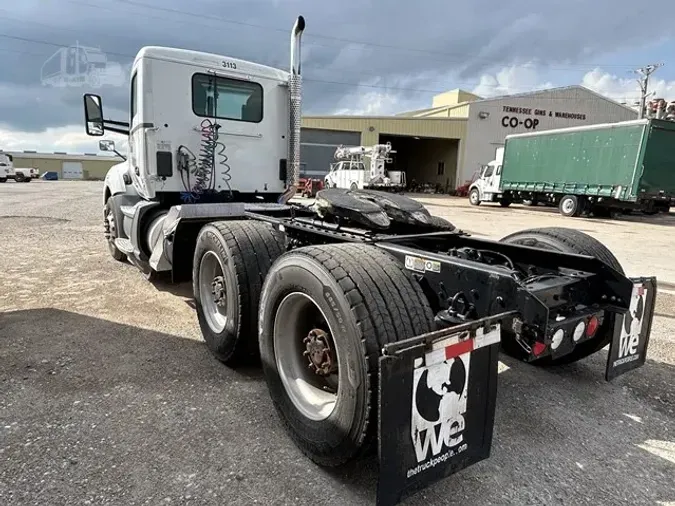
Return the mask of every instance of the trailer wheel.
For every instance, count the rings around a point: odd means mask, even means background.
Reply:
[[[319,465],[334,466],[346,463],[371,448],[377,433],[378,358],[384,344],[428,332],[433,329],[433,315],[420,286],[395,258],[374,246],[358,244],[342,244],[300,248],[284,255],[273,265],[264,284],[260,304],[260,350],[264,373],[273,403],[288,434],[305,454]]]
[[[114,204],[111,196],[109,197],[106,202],[104,209],[104,231],[108,248],[111,255],[115,260],[122,262],[126,260],[126,255],[118,249],[114,242],[119,236],[118,232],[119,228],[113,206]]]
[[[0,183],[4,183],[7,182],[7,178],[0,178]]]
[[[470,204],[476,206],[480,205],[481,201],[480,200],[480,193],[478,189],[477,188],[473,188],[469,193],[469,200]]]
[[[15,182],[23,182],[25,179],[25,175],[24,177],[23,173],[16,173],[15,176]]]
[[[612,252],[603,244],[594,238],[582,232],[572,229],[553,227],[546,227],[522,231],[511,234],[501,239],[500,242],[523,245],[536,248],[552,250],[561,252],[593,256],[611,267],[620,273],[624,274],[623,268]],[[554,360],[549,357],[534,361],[536,365],[547,366],[560,365],[577,361],[586,357],[600,350],[611,341],[612,318],[606,318],[601,328],[597,332],[594,338],[577,345],[571,353]],[[504,335],[504,349],[507,353],[518,356],[520,348],[509,336]]]
[[[578,216],[581,211],[581,206],[578,197],[574,195],[566,195],[562,197],[559,203],[559,209],[560,213],[564,216],[571,217]]]
[[[214,222],[203,227],[197,238],[193,264],[193,288],[199,325],[207,347],[221,361],[229,365],[235,365],[251,361],[258,355],[257,340],[258,306],[262,284],[271,265],[285,250],[285,238],[269,225],[263,222],[244,220]]]

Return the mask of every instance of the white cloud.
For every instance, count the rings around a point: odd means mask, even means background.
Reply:
[[[391,93],[372,91],[364,93],[349,95],[338,103],[338,107],[334,110],[333,114],[338,115],[391,115],[406,109],[402,104],[399,95]]]
[[[98,139],[86,135],[82,125],[71,125],[59,127],[48,128],[41,132],[28,132],[11,130],[5,125],[0,124],[0,148],[5,151],[12,151],[35,150],[39,152],[48,152],[60,151],[70,153],[98,153]],[[119,150],[124,153],[127,144],[126,137],[116,134],[110,134],[105,137],[116,141]]]
[[[539,90],[554,87],[550,81],[543,81],[539,74],[538,66],[531,64],[515,65],[503,68],[495,74],[485,74],[481,76],[479,84],[471,92],[483,97],[489,97],[513,94]]]
[[[640,90],[636,78],[624,78],[604,71],[600,69],[596,69],[585,74],[582,80],[582,85],[615,100],[632,105],[640,99]],[[657,80],[653,75],[649,84],[649,91],[654,93],[653,98],[663,98],[668,101],[675,100],[675,81]]]

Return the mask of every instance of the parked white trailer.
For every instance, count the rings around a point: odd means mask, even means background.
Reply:
[[[607,379],[644,364],[654,301],[655,278],[625,278],[617,261],[602,244],[576,230],[558,229],[532,230],[510,235],[500,242],[472,238],[407,197],[381,191],[332,189],[319,191],[313,208],[288,203],[296,193],[300,163],[301,88],[300,41],[306,22],[299,16],[292,31],[290,72],[233,58],[172,48],[144,47],[133,62],[130,87],[131,123],[104,119],[100,95],[84,95],[86,131],[99,137],[108,130],[130,136],[128,158],[108,171],[103,187],[103,224],[109,251],[116,260],[133,262],[149,279],[191,280],[200,330],[211,353],[230,366],[259,357],[273,404],[289,436],[310,459],[323,466],[340,466],[377,447],[379,459],[378,505],[393,505],[408,493],[488,457],[492,438],[500,341],[518,358],[546,366],[579,360],[610,344]],[[625,319],[639,320],[639,326],[623,325]]]

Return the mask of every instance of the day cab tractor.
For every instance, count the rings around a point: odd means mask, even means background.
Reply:
[[[494,241],[472,237],[430,213],[417,202],[397,194],[369,190],[325,189],[318,192],[312,207],[294,203],[300,163],[301,76],[300,41],[306,22],[299,16],[291,33],[290,72],[232,58],[172,48],[144,47],[134,60],[130,82],[130,121],[105,120],[100,95],[84,95],[86,131],[100,137],[108,131],[129,135],[128,158],[110,169],[104,181],[103,222],[108,249],[115,260],[132,262],[148,278],[178,282],[191,280],[200,328],[208,349],[229,367],[260,359],[274,406],[288,435],[310,459],[322,466],[339,466],[377,449],[379,460],[378,504],[394,504],[407,494],[490,456],[495,411],[499,347],[533,365],[550,366],[579,360],[609,345],[607,380],[644,364],[655,300],[656,278],[628,278],[611,252],[595,239],[575,230],[553,228],[528,230]]]

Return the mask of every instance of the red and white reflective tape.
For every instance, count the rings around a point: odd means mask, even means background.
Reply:
[[[464,340],[460,340],[460,335],[452,336],[432,344],[432,351],[425,353],[425,366],[428,367],[456,357],[490,345],[496,344],[500,342],[500,326],[496,325],[494,328],[486,333],[482,328],[477,330],[474,338]]]

